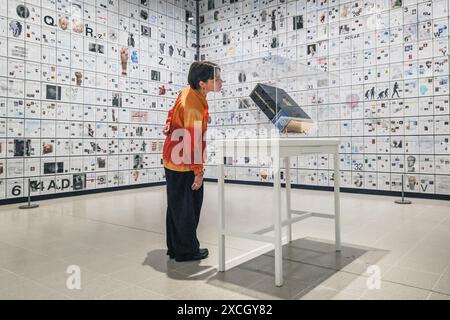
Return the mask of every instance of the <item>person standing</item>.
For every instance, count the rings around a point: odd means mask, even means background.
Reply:
[[[203,165],[206,153],[206,134],[208,119],[208,104],[206,99],[208,92],[219,92],[222,87],[222,83],[219,66],[211,62],[205,61],[201,62],[194,62],[190,67],[188,78],[189,86],[180,92],[174,105],[169,111],[165,127],[163,131],[166,137],[163,149],[163,162],[165,171],[167,196],[166,228],[167,254],[177,261],[185,261],[205,259],[208,255],[208,248],[201,249],[196,232],[199,221],[203,198]]]
[[[397,95],[398,99],[400,97],[399,94],[398,90],[399,88],[398,82],[395,82],[393,90],[392,98],[395,96],[393,95]]]

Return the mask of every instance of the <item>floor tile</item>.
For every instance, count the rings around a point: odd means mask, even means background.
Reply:
[[[394,267],[386,273],[381,275],[383,280],[397,283],[407,285],[418,288],[427,290],[431,290],[436,283],[440,276],[439,274],[435,274],[431,273],[421,272],[413,269],[397,267]]]
[[[366,300],[426,300],[428,296],[429,291],[415,288],[403,285],[386,282],[382,281],[380,289],[376,289],[368,290],[361,296],[361,299]]]
[[[367,288],[367,280],[368,278],[354,274],[349,273],[345,272],[337,272],[320,282],[321,287],[335,290],[339,292],[344,292],[351,295],[359,297],[364,293]]]
[[[431,292],[430,293],[429,297],[428,295],[428,300],[450,300],[450,295],[444,295],[439,293]]]
[[[284,279],[283,286],[279,287],[275,286],[275,278],[272,276],[266,276],[259,281],[245,289],[240,293],[244,294],[260,299],[269,299],[273,300],[286,299],[291,299],[298,295],[302,291],[307,288],[311,286],[311,284],[306,283],[294,278]]]
[[[134,287],[125,288],[103,296],[97,299],[106,300],[165,300],[168,298],[166,297],[137,286],[132,286]]]
[[[169,295],[173,298],[178,299],[206,300],[232,300],[237,299],[238,296],[235,291],[225,288],[221,288],[210,284],[200,283],[192,284],[189,288],[185,288],[171,295]]]
[[[56,272],[51,274],[36,278],[34,281],[48,288],[55,290],[64,294],[66,294],[70,291],[74,284],[73,279],[74,271],[70,269],[68,273],[67,270],[63,272]],[[102,274],[95,272],[86,268],[80,268],[79,280],[82,288],[86,285],[103,276]]]
[[[443,275],[436,283],[434,287],[433,288],[434,291],[441,293],[450,295],[450,276],[448,275]]]
[[[145,265],[138,265],[136,266],[128,267],[112,273],[110,273],[110,276],[115,279],[126,282],[131,284],[135,284],[144,282],[152,277],[164,275],[166,271],[162,272],[154,269],[149,266]]]
[[[35,282],[16,275],[12,275],[4,276],[0,277],[0,300],[59,300],[65,300],[69,298],[62,294],[38,284]]]
[[[66,295],[73,299],[79,299],[83,300],[90,299],[97,299],[102,297],[107,294],[111,294],[119,290],[131,287],[131,285],[121,281],[116,280],[108,276],[100,276],[90,281],[82,282],[80,289],[69,289],[65,288],[61,293]]]
[[[174,271],[168,274],[153,277],[143,282],[137,283],[137,287],[138,286],[165,296],[173,296],[178,292],[184,289],[190,288],[196,284],[194,283],[202,281],[189,278],[189,276]]]
[[[307,289],[303,292],[302,292],[293,299],[297,300],[358,300],[359,297],[345,292],[341,292],[327,287],[318,286],[311,290]]]

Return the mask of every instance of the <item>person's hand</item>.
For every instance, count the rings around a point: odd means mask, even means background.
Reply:
[[[201,187],[203,183],[203,174],[197,174],[199,175],[195,175],[194,183],[192,184],[191,189],[195,191],[201,188]]]
[[[169,124],[168,124],[164,127],[163,132],[163,134],[167,136],[169,134],[170,128]]]

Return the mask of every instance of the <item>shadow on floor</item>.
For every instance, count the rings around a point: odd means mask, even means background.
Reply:
[[[167,255],[165,250],[154,250],[147,253],[147,256],[142,264],[143,266],[147,266],[151,267],[157,271],[161,273],[165,273],[169,278],[177,280],[204,280],[208,278],[216,272],[216,268],[211,266],[200,265],[201,261],[200,260],[183,262],[177,262],[173,259],[169,259]]]
[[[339,286],[346,287],[358,276],[364,275],[368,267],[376,263],[390,251],[347,244],[343,244],[340,252],[336,252],[334,244],[311,238],[302,238],[293,241],[289,244],[283,246],[283,264],[284,286],[276,287],[274,281],[274,250],[245,262],[224,272],[220,272],[208,279],[207,283],[223,288],[232,290],[253,298],[262,299],[299,299],[341,270],[345,268],[350,277],[339,280]]]

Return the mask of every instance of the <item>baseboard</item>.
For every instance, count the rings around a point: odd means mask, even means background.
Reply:
[[[166,182],[157,182],[153,183],[115,187],[100,189],[85,190],[72,192],[54,194],[40,195],[32,197],[32,202],[61,198],[110,192],[144,188],[158,186],[162,186],[166,184]],[[395,197],[401,197],[401,192],[376,190],[349,188],[342,187],[339,192],[361,194],[381,195]],[[406,192],[404,197],[413,198],[420,198],[450,201],[450,195],[416,193]],[[324,186],[315,186],[311,185],[291,184],[292,189],[301,189],[321,191],[334,191],[334,187]],[[226,183],[234,184],[260,186],[265,186],[269,187],[273,186],[273,183],[267,182],[246,181],[234,180],[226,180]],[[0,206],[10,204],[23,203],[27,201],[27,197],[22,197],[18,198],[13,198],[0,200]],[[217,179],[205,178],[204,181],[209,182],[217,182]],[[285,187],[284,182],[281,187]]]
[[[341,187],[339,192],[361,194],[381,195],[395,197],[401,197],[401,192],[391,191],[375,190],[365,189],[351,188]],[[405,192],[405,197],[412,198],[421,198],[439,200],[450,200],[450,195],[433,194],[419,193]],[[301,189],[323,191],[334,191],[334,187],[324,186],[305,185],[299,184],[291,184],[291,189]],[[225,183],[238,184],[244,185],[265,186],[273,186],[273,183],[267,182],[248,181],[232,180],[226,180]],[[217,179],[206,178],[203,180],[210,182],[217,182]],[[281,183],[282,187],[285,187],[285,183]]]
[[[165,185],[166,183],[164,180],[163,182],[147,183],[145,184],[131,185],[115,187],[87,190],[75,191],[63,193],[53,194],[40,195],[32,196],[31,199],[32,202],[61,198],[72,197],[84,195],[103,193],[110,192],[126,190],[135,189]],[[17,198],[6,199],[0,200],[0,206],[10,204],[23,203],[28,201],[28,197],[21,197]]]

